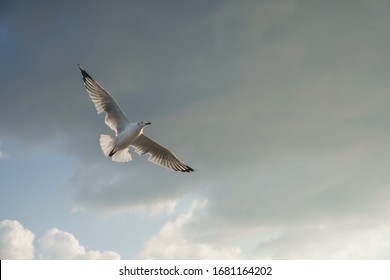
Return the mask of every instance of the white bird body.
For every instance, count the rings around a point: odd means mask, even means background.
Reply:
[[[138,137],[142,132],[143,134],[143,129],[146,125],[145,122],[142,126],[135,123],[129,123],[122,132],[119,133],[116,138],[115,149],[118,150],[124,149],[130,146]]]
[[[129,151],[129,147],[134,148],[137,154],[142,155],[146,153],[150,153],[149,160],[164,167],[175,171],[190,172],[194,170],[183,162],[167,149],[160,145],[143,134],[144,127],[152,123],[146,122],[131,123],[124,114],[111,95],[101,86],[83,69],[79,66],[86,89],[97,110],[98,114],[106,112],[105,122],[111,129],[115,131],[115,138],[109,135],[101,135],[100,140],[100,145],[105,156],[111,157],[113,161],[122,162],[133,160]]]

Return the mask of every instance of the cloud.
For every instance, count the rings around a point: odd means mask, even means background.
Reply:
[[[390,209],[386,202],[386,194],[382,200],[376,194],[368,199],[363,199],[369,195],[363,193],[361,197],[356,197],[352,202],[350,198],[342,196],[343,191],[339,185],[341,197],[336,201],[329,197],[329,201],[320,201],[321,194],[311,202],[310,196],[315,195],[316,189],[307,188],[308,197],[297,198],[292,190],[290,196],[269,197],[269,190],[261,189],[257,192],[253,189],[251,193],[240,194],[235,192],[221,198],[217,203],[227,203],[223,209],[219,209],[212,197],[210,202],[202,201],[195,201],[190,209],[184,214],[172,221],[167,222],[161,229],[159,233],[146,242],[139,254],[139,258],[146,259],[342,259],[388,259],[390,247],[390,226],[387,220],[387,214]],[[314,204],[318,206],[318,210],[314,207],[307,211],[309,205]],[[225,186],[227,194],[233,190],[229,186]],[[383,193],[382,189],[378,190],[372,189],[374,193]],[[298,189],[295,193],[304,193],[303,189]],[[238,205],[232,206],[232,199]],[[260,200],[261,195],[266,197]],[[387,189],[388,185],[382,187]],[[349,194],[348,190],[345,195]]]
[[[69,193],[74,199],[74,209],[82,209],[89,208],[96,209],[105,214],[109,214],[121,212],[136,212],[145,213],[153,215],[170,214],[174,209],[178,201],[183,194],[192,190],[196,189],[196,185],[191,185],[187,182],[187,178],[181,174],[176,173],[147,162],[146,158],[135,160],[127,164],[118,164],[114,163],[109,159],[102,157],[101,160],[90,165],[82,167],[79,171],[72,179],[71,185],[69,187]],[[149,171],[159,176],[145,176]]]
[[[367,146],[352,146],[348,149],[332,153],[326,152],[321,157],[296,156],[287,155],[279,160],[269,161],[254,168],[248,168],[246,173],[230,174],[225,180],[214,183],[207,190],[208,206],[197,210],[196,218],[192,218],[185,226],[189,240],[202,240],[202,243],[217,245],[222,243],[224,247],[235,247],[240,249],[242,258],[293,259],[383,259],[390,257],[387,253],[390,242],[388,215],[390,208],[387,198],[390,194],[389,181],[386,168],[380,170],[376,167],[386,165],[377,161],[381,156],[381,148],[373,154]],[[367,168],[367,162],[371,167]]]
[[[338,260],[351,259],[388,259],[390,256],[389,252],[390,248],[390,226],[376,225],[372,227],[366,227],[360,228],[355,225],[349,226],[331,224],[329,225],[316,225],[297,227],[291,227],[280,231],[272,237],[260,241],[254,253],[254,258],[263,259],[334,259]]]
[[[45,234],[39,241],[39,259],[63,259],[67,260],[76,259],[76,260],[83,259],[95,260],[102,259],[120,259],[121,257],[118,253],[111,251],[103,251],[103,252],[92,250],[86,250],[84,246],[80,245],[79,241],[75,238],[73,234],[63,231],[61,231],[56,228],[53,228],[48,231]]]
[[[388,170],[390,151],[388,145],[390,138],[388,126],[390,115],[384,104],[389,104],[388,86],[381,69],[389,67],[380,62],[390,41],[381,36],[390,32],[383,30],[390,22],[381,15],[375,16],[379,10],[357,5],[354,11],[345,6],[336,8],[333,2],[326,11],[303,1],[291,1],[286,9],[274,16],[263,5],[259,11],[252,7],[253,16],[243,17],[232,12],[239,5],[232,2],[214,18],[214,30],[219,50],[232,53],[224,64],[223,75],[239,77],[234,86],[221,94],[191,104],[169,118],[166,122],[178,127],[185,122],[185,134],[195,131],[190,140],[197,153],[193,155],[209,185],[206,195],[209,203],[205,214],[185,225],[200,236],[205,235],[207,245],[222,238],[230,239],[225,246],[238,246],[246,256],[265,258],[354,258],[386,258],[382,245],[386,248],[389,241],[387,223],[389,184]],[[351,31],[347,37],[337,26],[342,26]],[[257,16],[258,12],[270,14],[270,20]],[[202,84],[205,88],[213,83],[205,77]],[[381,29],[381,35],[372,31]],[[352,25],[359,28],[353,31]],[[320,230],[323,226],[328,230]]]
[[[8,220],[4,220],[0,222],[0,259],[34,259],[34,247],[33,243],[34,239],[34,234],[29,230],[23,227],[18,221]]]
[[[205,201],[194,201],[187,213],[179,216],[176,220],[167,222],[162,228],[158,234],[147,241],[144,247],[140,252],[139,257],[145,259],[238,259],[241,255],[240,249],[236,247],[222,246],[215,246],[214,244],[197,241],[196,238],[192,239],[197,234],[191,234],[188,229],[188,227],[197,211],[199,211],[206,206],[207,202]]]
[[[5,159],[9,159],[9,155],[5,152],[1,150],[1,146],[2,144],[0,140],[0,160]]]
[[[3,159],[8,159],[9,157],[10,156],[6,153],[2,151],[0,151],[0,160]]]
[[[106,259],[118,259],[122,258],[119,254],[113,251],[108,251],[86,250],[75,237],[73,234],[53,228],[47,231],[39,241],[38,249],[34,247],[34,239],[35,235],[29,230],[25,228],[16,220],[4,220],[0,222],[0,259],[34,259],[34,255],[40,259],[62,259],[66,260],[77,259],[87,259],[91,260]]]
[[[346,258],[353,255],[370,258],[387,256],[379,247],[386,248],[389,239],[386,214],[390,210],[386,199],[389,195],[390,120],[388,87],[390,29],[389,4],[382,0],[365,2],[288,0],[284,1],[248,1],[244,2],[222,1],[185,7],[177,1],[155,6],[132,2],[132,10],[122,5],[110,5],[110,14],[101,2],[93,5],[72,2],[39,6],[35,4],[17,6],[9,2],[2,22],[0,54],[6,66],[0,72],[3,86],[0,119],[1,133],[21,140],[25,146],[40,145],[47,149],[46,142],[61,138],[64,154],[74,157],[81,163],[68,185],[76,209],[97,209],[106,213],[133,211],[147,212],[153,215],[174,213],[181,198],[189,193],[201,194],[208,200],[207,207],[199,202],[185,214],[166,224],[156,236],[147,243],[139,255],[145,258],[204,258],[208,256],[234,258],[250,257],[269,258]],[[116,164],[103,157],[98,142],[99,135],[108,131],[85,92],[76,64],[81,63],[101,84],[111,92],[132,120],[145,119],[154,123],[145,132],[172,150],[198,171],[193,174],[176,174],[151,164],[143,157],[135,156],[129,164]],[[75,244],[76,251],[85,256],[88,251]],[[59,233],[60,237],[74,244],[70,237]],[[356,253],[363,247],[367,253]]]

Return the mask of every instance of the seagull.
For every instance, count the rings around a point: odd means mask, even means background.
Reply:
[[[106,112],[105,122],[115,133],[115,137],[108,135],[100,135],[100,145],[105,157],[109,156],[113,161],[120,162],[127,162],[133,160],[128,147],[132,147],[138,155],[149,154],[148,160],[154,163],[175,171],[186,172],[195,171],[183,162],[173,153],[166,148],[157,143],[148,137],[144,135],[143,131],[146,126],[152,123],[142,121],[134,123],[130,122],[114,99],[111,94],[107,91],[97,82],[79,65],[78,66],[81,72],[85,88],[95,106],[98,114]]]

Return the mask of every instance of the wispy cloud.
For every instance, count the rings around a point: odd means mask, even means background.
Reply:
[[[1,150],[1,149],[2,144],[0,140],[0,160],[4,159],[8,159],[11,157],[8,155],[9,154]]]
[[[0,160],[3,159],[9,159],[9,155],[7,153],[0,151]]]

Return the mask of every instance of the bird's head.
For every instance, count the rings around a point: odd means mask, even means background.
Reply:
[[[137,125],[141,127],[144,127],[151,124],[151,122],[147,122],[141,121],[142,122],[138,122]]]

